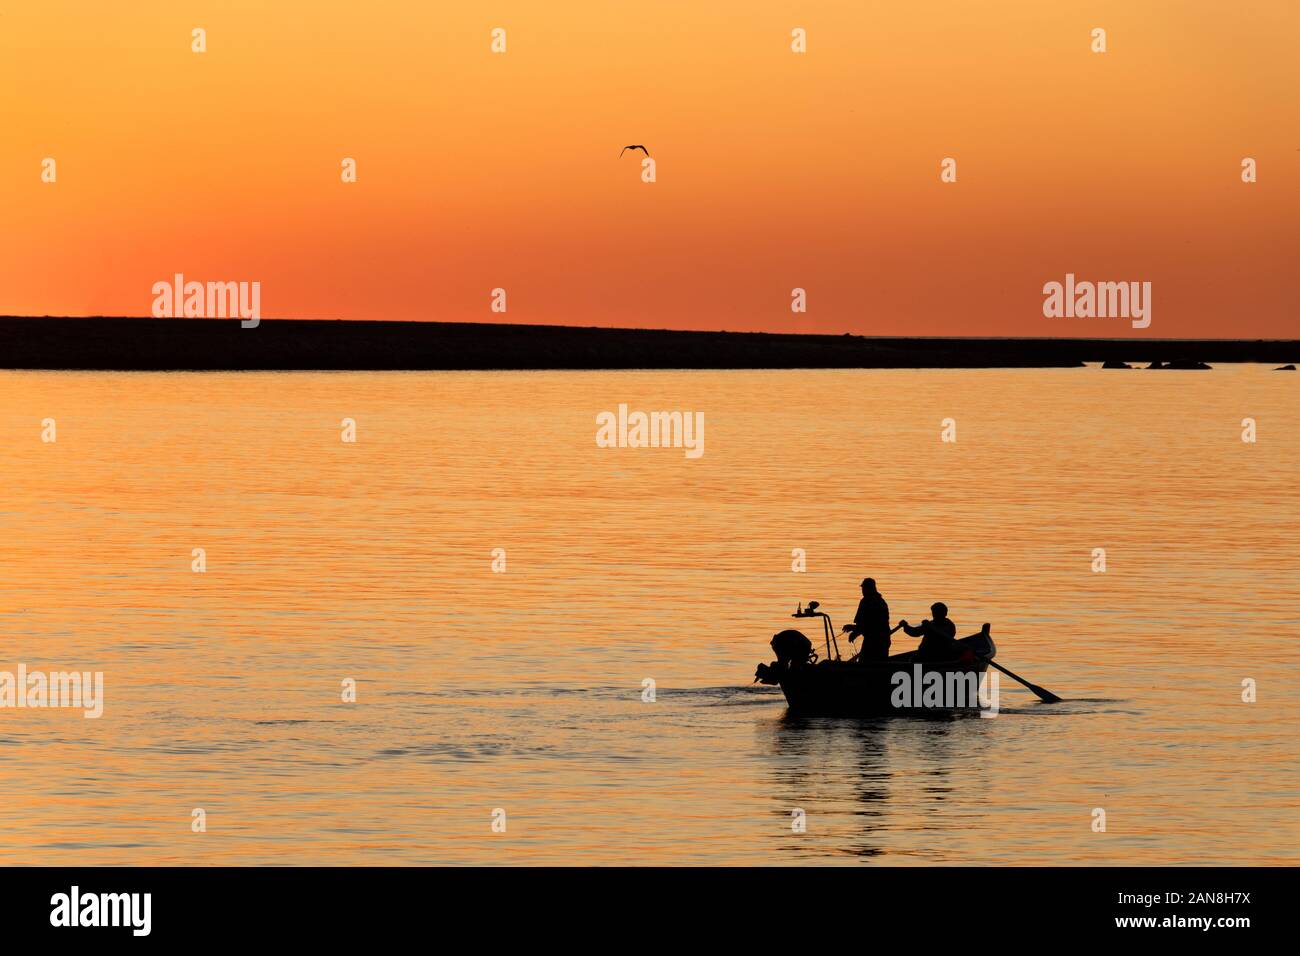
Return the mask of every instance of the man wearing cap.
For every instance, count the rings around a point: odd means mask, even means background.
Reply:
[[[842,631],[848,632],[851,644],[859,635],[863,638],[863,646],[855,659],[861,662],[886,659],[889,653],[890,641],[890,619],[888,605],[877,589],[873,578],[865,578],[861,583],[862,596],[854,622],[850,625],[843,625]]]
[[[904,620],[900,621],[900,625],[908,635],[923,638],[917,649],[916,659],[924,661],[938,661],[951,660],[956,656],[955,643],[956,626],[948,617],[948,608],[941,602],[930,605],[933,617],[914,627]]]

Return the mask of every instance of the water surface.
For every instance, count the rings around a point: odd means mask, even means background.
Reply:
[[[0,373],[0,606],[5,622],[0,668],[103,670],[107,701],[99,721],[69,710],[0,709],[0,862],[61,864],[790,863],[1297,863],[1297,652],[1300,588],[1298,377],[1247,365],[1204,372],[1067,370],[510,373],[174,374]],[[820,600],[840,624],[850,619],[864,574],[876,576],[896,618],[922,619],[931,600],[946,600],[963,635],[990,621],[1003,663],[1069,699],[1049,708],[1006,679],[997,719],[845,721],[789,719],[778,689],[750,686],[753,670],[799,601]],[[706,452],[596,448],[595,415],[618,407],[704,411]],[[1242,418],[1257,419],[1258,442],[1241,441]],[[357,443],[340,441],[341,419],[356,419]],[[1258,702],[1241,702],[1242,679],[1257,680]],[[207,572],[191,572],[192,548],[206,549]],[[942,419],[956,420],[957,442],[940,442]],[[192,809],[206,810],[207,832],[191,833]],[[1107,573],[1092,572],[1093,548],[1106,548]],[[44,418],[56,419],[57,442],[40,441]],[[340,700],[343,680],[357,681],[357,703]],[[1093,809],[1106,810],[1107,832],[1092,832]],[[491,831],[493,809],[506,811],[506,833]],[[808,570],[792,573],[792,550],[802,548]],[[491,571],[496,548],[506,550],[506,573]],[[791,831],[793,810],[805,812],[807,832]]]

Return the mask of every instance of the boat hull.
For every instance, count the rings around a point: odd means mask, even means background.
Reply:
[[[986,631],[957,641],[958,655],[953,661],[917,662],[915,652],[900,654],[878,662],[862,663],[827,661],[793,666],[775,673],[793,716],[922,716],[981,711],[978,685],[997,649]]]

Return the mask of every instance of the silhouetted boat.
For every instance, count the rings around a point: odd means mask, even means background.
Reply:
[[[819,617],[823,620],[826,657],[820,658],[807,637],[797,630],[781,631],[770,642],[779,659],[757,667],[755,681],[782,687],[790,713],[805,716],[839,716],[932,715],[936,713],[975,712],[982,709],[977,687],[997,651],[986,622],[978,633],[956,640],[952,660],[918,662],[916,650],[902,653],[874,662],[841,661],[831,619],[812,602],[808,611],[799,610],[792,617]]]

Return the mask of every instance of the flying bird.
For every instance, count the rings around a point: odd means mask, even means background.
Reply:
[[[640,149],[648,158],[649,154],[645,146],[637,144],[635,145],[629,145],[624,147],[620,153],[620,157],[629,149],[635,150]]]

